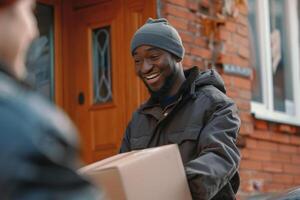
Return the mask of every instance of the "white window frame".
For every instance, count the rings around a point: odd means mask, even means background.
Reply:
[[[282,11],[287,14],[287,34],[289,35],[287,43],[290,48],[287,49],[291,63],[292,73],[292,78],[294,101],[294,115],[274,110],[273,93],[273,84],[271,53],[271,48],[265,48],[270,46],[270,24],[269,17],[270,19],[269,8],[269,0],[256,0],[256,7],[257,21],[256,21],[258,33],[259,43],[259,51],[261,59],[259,65],[263,68],[260,68],[261,72],[262,81],[261,83],[263,99],[263,103],[252,101],[251,104],[251,112],[254,114],[255,118],[269,121],[282,123],[294,125],[300,125],[300,58],[299,25],[299,21],[297,8],[297,0],[288,0],[284,1],[286,5],[286,10]]]

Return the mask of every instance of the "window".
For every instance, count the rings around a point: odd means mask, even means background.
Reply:
[[[251,107],[252,111],[257,118],[291,124],[300,125],[300,74],[299,49],[300,45],[299,32],[299,4],[298,0],[291,0],[287,1],[277,0],[249,0],[249,18],[251,41],[253,44],[253,59],[252,59],[254,74],[254,78]]]
[[[28,74],[27,80],[34,86],[37,91],[51,100],[54,100],[54,10],[53,6],[40,3],[38,3],[36,7],[36,16],[38,25],[39,33],[39,37],[33,41],[28,51],[26,63]]]
[[[92,30],[93,45],[92,43],[93,49],[93,72],[94,85],[93,83],[94,89],[94,104],[101,104],[111,102],[113,97],[112,92],[112,86],[111,61],[110,30],[110,26],[107,27],[99,28]]]

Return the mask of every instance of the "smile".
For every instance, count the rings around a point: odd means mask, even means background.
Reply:
[[[151,74],[147,76],[144,76],[145,79],[150,80],[155,78],[159,76],[161,74],[159,73],[154,73],[156,74]]]
[[[161,73],[157,72],[158,73],[154,73],[147,75],[143,76],[144,79],[147,84],[150,85],[156,84],[160,79]]]

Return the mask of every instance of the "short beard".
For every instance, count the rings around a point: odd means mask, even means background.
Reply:
[[[153,91],[146,83],[147,82],[144,82],[148,90],[151,95],[151,99],[152,99],[159,102],[163,99],[168,96],[168,94],[172,87],[175,81],[176,77],[176,72],[175,67],[173,71],[168,77],[167,77],[165,82],[163,86],[157,91]]]

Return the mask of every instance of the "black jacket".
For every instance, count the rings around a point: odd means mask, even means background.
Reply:
[[[2,70],[0,72],[0,200],[14,199],[27,200],[69,199],[76,200],[86,199],[88,200],[100,198],[99,194],[96,191],[90,184],[76,173],[77,166],[79,168],[78,145],[76,135],[76,131],[71,123],[63,113],[46,100],[37,95],[28,88]]]
[[[193,68],[186,72],[186,80],[180,89],[177,95],[177,100],[173,103],[162,109],[158,102],[151,99],[140,107],[134,114],[127,128],[120,151],[123,152],[168,144],[178,143],[179,147],[186,172],[193,199],[198,200],[216,199],[223,200],[229,200],[234,199],[239,186],[239,176],[237,172],[240,160],[240,155],[236,145],[236,141],[240,125],[240,120],[238,116],[237,109],[233,101],[225,95],[225,90],[223,82],[221,78],[216,71],[212,70],[200,73],[197,68]]]

